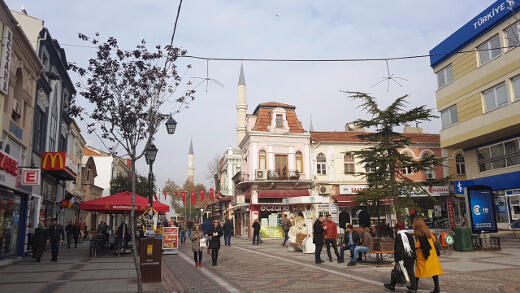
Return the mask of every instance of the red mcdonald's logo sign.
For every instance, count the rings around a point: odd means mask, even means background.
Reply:
[[[66,153],[64,152],[43,152],[42,170],[49,170],[54,171],[63,170],[65,169],[65,165]]]

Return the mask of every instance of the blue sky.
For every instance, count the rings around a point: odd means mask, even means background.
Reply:
[[[188,50],[188,54],[203,57],[296,59],[328,59],[387,58],[426,54],[435,46],[494,2],[490,0],[382,1],[367,0],[361,1],[332,0],[328,1],[292,0],[284,1],[274,0],[252,1],[224,0],[184,0],[174,44]],[[349,62],[244,62],[249,114],[260,103],[274,101],[295,105],[297,114],[307,130],[311,114],[315,131],[343,131],[345,123],[360,118],[367,118],[339,90],[367,92],[376,97],[383,107],[398,97],[409,93],[410,107],[422,105],[435,109],[436,80],[427,57],[389,62],[390,74],[407,80],[398,80],[402,87],[391,81],[388,92],[386,82],[375,85],[388,75],[385,61]],[[103,39],[114,36],[123,48],[132,49],[144,38],[150,46],[169,44],[179,1],[167,0],[144,1],[140,0],[117,1],[25,0],[5,0],[10,9],[19,11],[22,3],[29,15],[44,20],[46,26],[66,51],[68,61],[83,65],[96,54],[94,49],[81,47],[84,43],[77,38],[79,32],[92,36],[98,31]],[[165,128],[156,136],[156,144],[159,152],[154,168],[160,188],[169,177],[180,185],[186,180],[190,137],[193,137],[195,157],[195,181],[204,183],[207,162],[216,154],[222,154],[229,145],[236,147],[236,117],[237,89],[240,61],[209,61],[209,77],[218,80],[224,87],[213,84],[199,87],[195,100],[188,109],[174,117],[178,123],[176,134],[168,137]],[[206,60],[182,59],[178,64],[181,69],[189,63],[193,66],[187,77],[205,77],[207,71]],[[440,119],[420,125],[428,133],[438,133],[441,127]],[[96,137],[87,135],[85,127],[80,124],[85,138],[98,148],[103,146]],[[148,169],[143,159],[138,164],[138,171],[146,175]],[[78,80],[74,73],[70,73],[72,80]]]

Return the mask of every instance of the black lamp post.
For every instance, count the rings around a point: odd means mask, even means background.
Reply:
[[[153,171],[153,164],[156,158],[156,157],[158,150],[155,146],[154,144],[150,144],[146,150],[145,153],[145,157],[146,163],[150,165],[149,172],[149,178],[148,176],[149,184],[149,207],[153,207],[153,194],[152,196],[153,190],[153,176],[154,178]]]
[[[168,134],[174,134],[174,133],[176,129],[177,123],[170,115],[170,117],[165,124],[166,124],[166,126]]]

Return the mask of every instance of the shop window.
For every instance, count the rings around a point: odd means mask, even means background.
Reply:
[[[456,164],[456,170],[458,175],[464,175],[466,174],[465,167],[465,162],[464,158],[461,154],[457,154],[455,158]]]
[[[452,126],[453,125],[458,123],[458,119],[457,106],[455,105],[443,111],[441,111],[441,115],[442,129],[446,129]]]
[[[350,174],[354,173],[354,157],[352,153],[346,153],[344,156],[344,170],[345,174]]]
[[[296,169],[301,175],[303,172],[303,157],[301,152],[296,152],[295,158],[296,160]]]
[[[501,84],[485,92],[484,93],[485,104],[485,108],[487,112],[495,109],[508,103],[507,90],[505,84]]]
[[[439,89],[445,86],[453,81],[453,69],[451,64],[450,64],[438,72],[437,73],[438,89]]]
[[[501,49],[500,40],[498,35],[495,36],[495,37],[483,44],[477,48],[479,53],[480,64],[481,66],[498,57],[501,55]]]
[[[259,169],[266,169],[266,152],[264,151],[260,151],[259,154]]]
[[[326,175],[326,157],[323,153],[319,153],[316,158],[317,164],[317,174],[320,175]]]

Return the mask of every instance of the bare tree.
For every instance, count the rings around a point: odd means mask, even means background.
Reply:
[[[81,95],[95,107],[91,112],[74,104],[71,107],[71,114],[81,115],[81,119],[88,117],[88,133],[95,132],[107,144],[110,151],[115,153],[117,149],[122,149],[131,162],[132,191],[133,195],[130,222],[131,233],[135,235],[134,223],[135,213],[135,183],[136,175],[135,164],[144,154],[146,148],[153,143],[153,137],[157,132],[162,122],[186,108],[190,102],[194,100],[194,92],[191,82],[186,82],[186,88],[177,97],[173,98],[182,82],[182,76],[178,72],[175,63],[178,57],[188,52],[170,45],[163,48],[156,46],[153,51],[149,51],[144,40],[133,50],[124,50],[120,48],[116,39],[111,37],[104,43],[99,42],[99,33],[92,39],[82,34],[78,34],[80,39],[91,42],[97,46],[96,58],[90,58],[88,68],[82,68],[74,64],[70,64],[71,69],[79,74],[81,82],[77,84]],[[139,259],[135,248],[133,254],[137,276],[138,292],[142,292],[142,283]],[[134,237],[132,237],[132,246],[136,247]],[[167,105],[168,111],[163,110]]]
[[[214,188],[218,188],[220,181],[219,183],[220,164],[223,158],[219,155],[218,154],[214,154],[212,159],[210,159],[207,163],[206,169],[205,180],[211,183]]]

